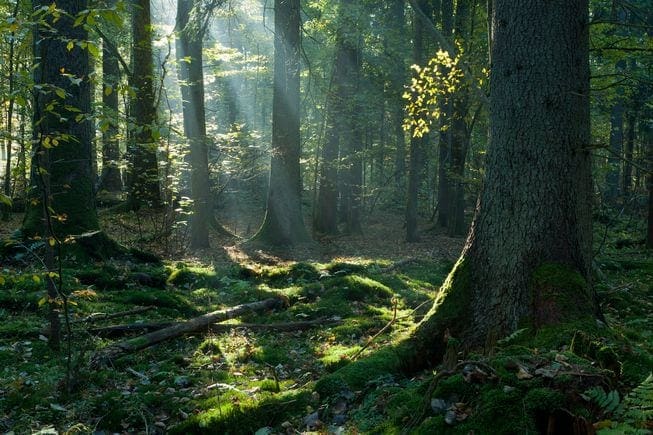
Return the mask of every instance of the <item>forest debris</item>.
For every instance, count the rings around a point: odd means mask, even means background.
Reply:
[[[309,329],[318,326],[327,326],[338,325],[342,323],[341,318],[320,318],[314,320],[294,322],[288,322],[264,324],[252,323],[228,324],[221,324],[219,323],[207,325],[207,330],[215,333],[221,333],[242,328],[251,330],[268,331],[291,332],[299,331]],[[149,332],[167,328],[179,324],[179,322],[157,322],[153,323],[138,323],[118,325],[112,325],[103,327],[91,328],[87,332],[97,335],[108,337],[115,337],[134,332],[142,331]],[[187,333],[188,334],[201,333],[205,330],[194,330]]]
[[[285,305],[283,299],[275,297],[251,303],[243,304],[233,307],[208,313],[184,322],[178,323],[171,326],[110,345],[96,352],[91,359],[91,367],[97,367],[105,365],[111,361],[124,355],[138,351],[167,340],[181,336],[193,331],[201,330],[214,323],[234,318],[246,313],[267,310]]]

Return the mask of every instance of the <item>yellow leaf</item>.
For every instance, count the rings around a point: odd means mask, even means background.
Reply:
[[[4,285],[5,283],[6,282],[4,277],[2,276],[0,276],[0,285]]]
[[[40,284],[41,280],[39,276],[37,275],[33,275],[32,278],[33,281],[38,284],[39,282]]]
[[[74,43],[72,40],[68,42],[66,47],[68,51],[71,51],[74,47]]]
[[[48,242],[51,247],[54,247],[56,243],[56,240],[52,237],[50,237]]]
[[[39,307],[43,306],[48,300],[48,298],[47,296],[43,296],[40,300],[39,298],[38,305]]]

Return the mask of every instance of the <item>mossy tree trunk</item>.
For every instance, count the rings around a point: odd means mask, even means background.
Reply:
[[[157,141],[158,133],[157,117],[155,103],[154,74],[152,44],[152,27],[149,0],[134,0],[132,6],[132,73],[130,77],[130,85],[134,91],[130,100],[130,119],[133,124],[130,136],[128,153],[129,161],[129,180],[128,207],[136,210],[143,206],[158,207],[162,205],[158,171],[157,152],[158,145]]]
[[[274,4],[275,16],[273,101],[271,163],[266,213],[263,224],[251,242],[277,246],[287,246],[309,242],[310,238],[303,221],[301,200],[300,153],[300,121],[299,116],[300,94],[300,7],[299,0],[275,0]]]
[[[191,218],[191,229],[190,246],[194,249],[209,247],[208,229],[212,219],[212,204],[209,186],[208,150],[207,143],[204,98],[204,82],[202,54],[202,44],[203,32],[198,22],[194,26],[189,25],[190,12],[195,2],[191,0],[178,0],[176,23],[178,35],[176,55],[178,63],[178,74],[182,97],[184,132],[190,144],[191,182],[191,196],[193,200],[193,214]]]
[[[89,52],[75,44],[70,49],[66,48],[69,41],[87,41],[89,36],[83,25],[73,27],[73,21],[77,14],[86,9],[86,0],[64,0],[57,3],[57,8],[65,12],[57,19],[50,13],[45,13],[41,18],[46,24],[38,25],[35,37],[34,52],[37,67],[33,73],[36,85],[34,95],[34,151],[32,161],[30,186],[22,230],[25,237],[55,235],[63,240],[66,236],[85,233],[99,228],[94,198],[91,143],[93,138],[90,97],[91,99]],[[37,1],[34,8],[51,6],[49,1]],[[48,228],[46,213],[51,215],[52,228]]]
[[[517,3],[505,0],[494,0],[491,91],[490,100],[491,145],[487,157],[487,174],[476,215],[461,257],[443,286],[431,311],[414,332],[409,363],[415,367],[435,362],[444,355],[447,337],[457,337],[468,347],[491,345],[500,337],[520,327],[540,328],[547,325],[592,318],[600,314],[590,287],[591,235],[591,175],[589,139],[588,0],[535,0]]]

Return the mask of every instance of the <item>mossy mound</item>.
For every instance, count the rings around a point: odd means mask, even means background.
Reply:
[[[298,390],[272,394],[266,392],[262,393],[260,401],[254,400],[244,395],[227,394],[223,397],[217,396],[206,403],[210,410],[193,416],[186,421],[170,429],[169,434],[223,434],[228,435],[251,434],[264,427],[273,427],[279,425],[292,416],[303,415],[311,402],[311,392],[304,390]]]
[[[193,288],[218,288],[221,284],[220,279],[215,271],[202,267],[192,267],[181,265],[181,267],[177,268],[172,271],[167,279],[167,284],[178,287]]]

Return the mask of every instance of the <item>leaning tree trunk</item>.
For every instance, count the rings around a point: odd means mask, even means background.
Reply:
[[[462,255],[443,286],[431,311],[415,331],[410,363],[417,366],[436,362],[444,353],[446,336],[458,337],[469,347],[492,345],[497,339],[521,326],[528,326],[536,330],[550,324],[587,320],[592,322],[599,313],[590,285],[591,237],[591,174],[589,138],[588,0],[534,0],[522,2],[494,0],[492,70],[490,104],[491,144],[487,157],[487,175],[476,215]]]
[[[204,98],[204,84],[202,54],[202,32],[188,25],[191,10],[194,4],[194,0],[178,0],[176,24],[178,33],[177,46],[178,73],[182,97],[184,132],[190,144],[191,182],[191,195],[193,202],[193,212],[191,220],[190,248],[195,249],[209,247],[208,229],[212,219],[212,204],[209,185],[208,150],[207,143]]]
[[[257,234],[252,238],[252,242],[278,246],[297,245],[311,240],[303,222],[301,198],[300,153],[300,121],[299,116],[300,94],[300,9],[299,0],[274,0],[275,17],[273,101],[271,163],[266,215],[263,223]]]

